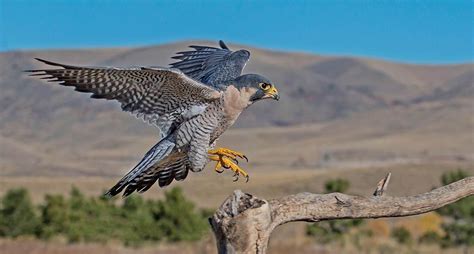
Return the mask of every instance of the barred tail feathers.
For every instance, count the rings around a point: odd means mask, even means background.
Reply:
[[[138,184],[138,182],[134,180],[150,169],[153,170],[159,162],[169,155],[172,151],[175,146],[175,143],[165,138],[159,142],[149,150],[141,161],[131,170],[114,186],[110,190],[105,193],[105,196],[110,197],[114,196],[120,193],[124,188],[128,186],[127,191],[122,195],[127,196],[129,195],[140,186],[134,186]],[[151,186],[156,180],[151,183]]]

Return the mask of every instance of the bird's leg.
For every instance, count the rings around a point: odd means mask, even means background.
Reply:
[[[230,169],[234,172],[234,176],[236,177],[234,181],[238,180],[238,176],[241,175],[245,177],[248,182],[249,176],[243,169],[238,166],[238,158],[243,158],[248,162],[247,158],[244,154],[229,149],[223,148],[218,148],[214,149],[208,151],[209,155],[209,159],[217,162],[215,169],[216,172],[220,173],[223,171],[219,169],[222,167]]]

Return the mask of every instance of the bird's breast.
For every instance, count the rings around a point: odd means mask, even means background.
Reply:
[[[238,89],[234,86],[230,85],[224,92],[223,97],[223,106],[225,114],[229,121],[235,121],[243,110],[248,107],[251,103],[250,98],[255,91],[251,91],[251,88],[244,88]]]

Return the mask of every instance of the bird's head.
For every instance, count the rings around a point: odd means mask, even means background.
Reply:
[[[235,81],[238,88],[249,88],[254,93],[250,97],[250,101],[254,102],[259,100],[266,99],[270,99],[279,100],[280,96],[274,84],[268,79],[260,75],[256,74],[248,74],[238,77]]]

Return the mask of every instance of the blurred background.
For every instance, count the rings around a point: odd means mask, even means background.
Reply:
[[[379,179],[393,172],[387,195],[400,196],[422,193],[474,173],[474,90],[473,1],[126,1],[0,0],[0,253],[215,253],[215,246],[206,219],[235,188],[263,198],[271,198],[305,191],[319,193],[338,191],[360,195],[371,195]],[[275,82],[281,94],[280,102],[258,103],[242,114],[235,126],[221,137],[220,144],[246,153],[251,162],[242,165],[251,174],[250,183],[233,182],[231,173],[216,174],[211,168],[164,189],[152,188],[144,195],[134,195],[127,199],[106,200],[100,196],[127,172],[157,140],[157,130],[121,111],[118,103],[90,99],[67,88],[51,85],[26,76],[22,70],[46,67],[32,59],[38,57],[67,64],[106,66],[169,65],[174,54],[194,44],[216,46],[220,38],[233,49],[248,49],[252,55],[244,73],[261,73]],[[271,240],[269,253],[472,253],[474,242],[474,201],[471,197],[439,211],[409,218],[323,222],[317,224],[293,223],[277,228]]]

